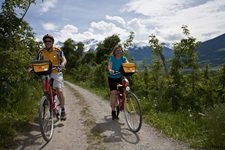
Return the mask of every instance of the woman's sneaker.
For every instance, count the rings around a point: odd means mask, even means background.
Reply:
[[[118,119],[117,114],[116,116],[116,111],[112,111],[112,120],[114,120]]]
[[[65,109],[62,109],[60,118],[62,119],[60,120],[66,120],[66,116]]]

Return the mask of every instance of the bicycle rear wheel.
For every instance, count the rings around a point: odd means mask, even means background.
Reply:
[[[142,125],[142,111],[140,105],[140,103],[138,99],[135,94],[131,93],[127,93],[126,96],[126,98],[124,102],[124,112],[127,124],[128,124],[128,126],[132,132],[138,132],[140,129]]]
[[[54,125],[53,111],[51,105],[51,104],[48,98],[46,97],[48,96],[43,96],[40,102],[39,110],[39,114],[40,130],[43,137],[47,142],[50,141],[53,135]]]

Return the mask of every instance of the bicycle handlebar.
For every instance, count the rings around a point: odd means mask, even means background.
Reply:
[[[60,66],[52,66],[52,69],[56,69],[60,71],[65,70],[66,70],[65,66],[64,68],[60,68]]]
[[[122,73],[118,71],[114,71],[114,74],[113,75],[121,74]]]

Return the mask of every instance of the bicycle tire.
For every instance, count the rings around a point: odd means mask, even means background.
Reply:
[[[52,139],[54,127],[54,123],[53,112],[51,104],[47,96],[43,96],[40,102],[39,111],[39,116],[40,130],[43,137],[45,141],[49,142]]]
[[[142,111],[140,105],[140,103],[137,97],[134,93],[127,93],[126,96],[126,98],[124,102],[124,107],[125,105],[124,110],[125,118],[128,126],[132,132],[137,132],[141,129],[142,123]]]

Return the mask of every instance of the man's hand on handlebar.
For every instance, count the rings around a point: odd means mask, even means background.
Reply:
[[[60,67],[60,69],[65,69],[65,65],[63,64],[61,64]]]

